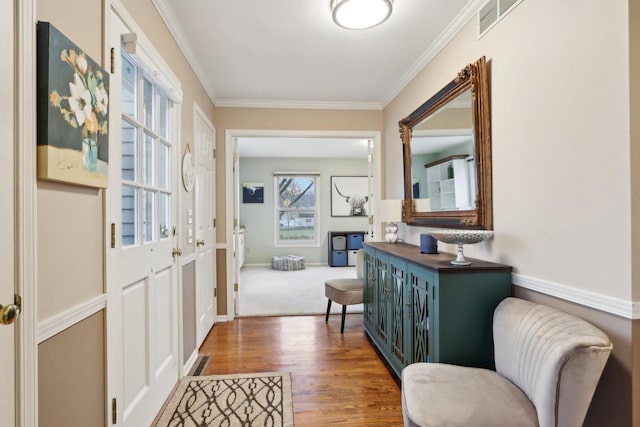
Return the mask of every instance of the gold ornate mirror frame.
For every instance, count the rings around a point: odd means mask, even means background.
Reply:
[[[468,65],[447,85],[408,116],[399,122],[403,148],[405,195],[402,210],[403,222],[409,225],[490,230],[493,228],[492,215],[491,136],[487,64],[484,56],[474,63]],[[412,182],[411,140],[414,127],[427,119],[469,89],[471,90],[471,104],[477,184],[474,209],[418,211],[413,197]]]

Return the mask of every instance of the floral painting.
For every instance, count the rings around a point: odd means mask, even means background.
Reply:
[[[109,75],[81,49],[65,36],[51,24],[46,22],[38,22],[37,29],[37,109],[38,178],[102,188],[106,188],[108,181],[108,158],[109,154],[108,137]]]

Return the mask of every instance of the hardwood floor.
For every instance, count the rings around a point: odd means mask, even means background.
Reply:
[[[295,427],[336,425],[345,426],[402,426],[402,417],[400,388],[365,335],[362,325],[362,314],[347,314],[344,335],[340,335],[340,315],[332,315],[326,325],[323,316],[267,317],[238,318],[232,322],[216,324],[200,349],[200,354],[210,354],[211,360],[203,375],[281,371],[291,372]]]

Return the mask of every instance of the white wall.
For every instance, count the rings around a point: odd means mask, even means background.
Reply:
[[[476,20],[472,19],[467,25],[384,110],[386,190],[385,198],[400,198],[403,193],[401,172],[402,156],[401,142],[397,134],[397,123],[454,77],[460,69],[484,55],[489,60],[493,149],[493,203],[495,238],[491,241],[466,247],[465,253],[472,256],[513,265],[516,273],[625,300],[631,300],[630,181],[629,45],[628,2],[603,2],[599,0],[525,0],[480,40],[477,35]],[[400,236],[415,244],[424,228],[402,226]]]
[[[240,224],[245,227],[245,264],[270,264],[272,255],[294,254],[304,256],[306,264],[327,264],[327,231],[367,231],[368,223],[367,217],[331,217],[331,203],[330,182],[331,176],[367,176],[367,159],[344,159],[326,158],[322,159],[284,158],[240,158],[240,182],[264,182],[264,204],[240,204]],[[273,171],[288,172],[304,171],[309,172],[320,172],[320,245],[316,247],[274,248],[274,214]]]

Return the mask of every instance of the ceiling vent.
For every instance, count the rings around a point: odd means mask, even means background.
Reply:
[[[503,17],[524,0],[489,0],[480,7],[478,14],[478,18],[479,38],[496,25]]]

